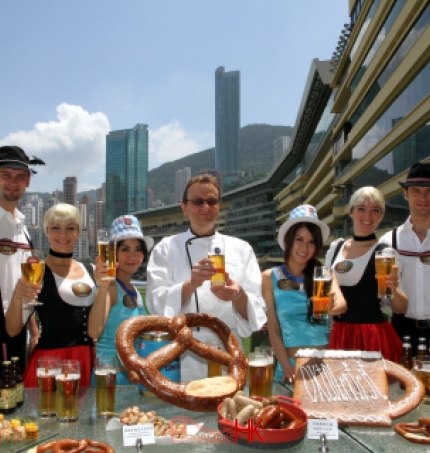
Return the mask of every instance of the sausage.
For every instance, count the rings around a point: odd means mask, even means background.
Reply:
[[[241,395],[236,394],[233,399],[234,399],[236,405],[242,406],[246,406],[251,404],[255,406],[254,407],[258,408],[262,408],[263,407],[263,403],[257,400],[249,398],[245,396]]]
[[[173,382],[162,374],[159,370],[168,364],[176,357],[189,350],[201,357],[223,364],[228,368],[228,375],[236,381],[236,389],[243,389],[246,382],[247,359],[230,328],[221,320],[213,316],[200,313],[192,313],[184,315],[179,315],[173,318],[152,315],[132,317],[122,323],[116,333],[116,348],[119,356],[125,368],[144,386],[162,400],[185,409],[203,412],[216,411],[219,404],[227,397],[232,395],[231,390],[225,394],[213,396],[191,395],[186,392],[186,384]],[[135,352],[134,341],[141,333],[155,330],[168,332],[172,339],[169,344],[152,353],[146,358],[141,357]],[[202,343],[193,338],[191,328],[200,326],[208,328],[220,338],[225,348],[225,352],[221,350]]]
[[[228,411],[230,418],[230,420],[234,420],[237,416],[238,412],[238,409],[234,399],[229,398],[228,405]]]
[[[231,400],[231,398],[226,398],[223,403],[220,409],[220,414],[222,418],[231,420],[230,419],[229,403]]]
[[[280,410],[280,406],[274,405],[270,405],[272,406],[266,406],[262,411],[260,415],[261,422],[258,428],[265,429],[280,416],[281,412]],[[280,419],[279,423],[279,425],[281,421]]]
[[[254,415],[255,408],[254,405],[250,404],[250,405],[245,406],[238,414],[236,418],[238,424],[243,426],[247,424],[248,419],[252,419]]]

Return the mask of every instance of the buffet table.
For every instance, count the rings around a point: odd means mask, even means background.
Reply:
[[[37,419],[38,389],[27,389],[23,406],[12,414],[6,416],[7,419],[18,417],[34,417],[39,427],[39,442],[28,441],[0,444],[0,452],[11,453],[25,452],[33,446],[46,441],[64,438],[82,439],[86,438],[103,442],[110,444],[118,452],[136,452],[135,447],[123,447],[122,430],[106,431],[106,420],[96,418],[95,411],[95,388],[81,388],[79,392],[79,422],[64,424],[58,422],[54,419]],[[410,444],[397,436],[392,429],[382,428],[373,430],[360,427],[339,430],[339,440],[328,441],[329,451],[334,453],[349,452],[384,451],[399,451],[394,449],[378,450],[372,450],[376,443],[371,440],[372,436],[380,438],[383,445],[387,448],[395,443],[402,446],[402,452],[417,451],[423,451],[423,446]],[[141,396],[135,386],[117,387],[116,400],[116,410],[120,411],[130,406],[137,405],[145,411],[154,410],[160,415],[169,418],[176,415],[187,416],[199,423],[203,423],[205,428],[214,431],[218,431],[216,413],[191,412],[163,402],[154,397]],[[201,440],[197,434],[195,442],[184,444],[170,443],[166,445],[153,444],[143,446],[142,451],[149,452],[160,452],[171,446],[175,452],[209,452],[214,451],[237,452],[246,450],[250,452],[259,450],[244,447],[234,443],[218,443]],[[318,440],[310,440],[305,437],[301,442],[288,448],[288,452],[318,452],[320,444]],[[291,396],[288,388],[278,384],[274,384],[273,394]],[[368,445],[362,445],[362,437],[365,442],[369,441]],[[406,449],[410,446],[416,449]]]

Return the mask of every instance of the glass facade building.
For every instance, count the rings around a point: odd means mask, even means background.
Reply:
[[[239,174],[240,166],[240,71],[225,72],[224,67],[219,67],[215,72],[215,168],[222,173],[224,182],[227,183]]]
[[[119,130],[109,132],[106,138],[106,226],[110,226],[111,223],[117,216],[147,209],[147,195],[148,151],[148,128],[146,124],[138,124],[132,129]]]

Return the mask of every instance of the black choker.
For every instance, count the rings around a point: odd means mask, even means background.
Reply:
[[[353,239],[358,242],[362,242],[366,241],[375,240],[376,238],[375,232],[371,234],[366,236],[357,236],[353,234]]]
[[[69,253],[64,253],[56,252],[51,249],[49,249],[49,255],[51,255],[55,257],[62,258],[72,258],[73,256],[73,252]]]

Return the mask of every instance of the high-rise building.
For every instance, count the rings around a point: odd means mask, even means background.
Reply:
[[[97,245],[97,233],[99,229],[105,228],[106,224],[105,213],[105,201],[96,201],[94,205],[94,218],[93,239],[93,243]]]
[[[117,216],[147,209],[147,199],[146,195],[147,187],[148,159],[148,126],[145,124],[138,124],[132,129],[110,131],[106,138],[106,226],[110,226],[111,223]]]
[[[191,168],[189,167],[185,167],[184,169],[180,169],[176,171],[175,176],[175,203],[181,201],[186,186],[188,182],[191,178]]]
[[[287,149],[291,139],[289,136],[282,136],[275,140],[274,141],[274,164],[277,164],[279,161],[284,155]]]
[[[70,204],[76,207],[77,205],[77,178],[73,176],[71,177],[66,177],[63,181],[63,202],[66,203]]]
[[[224,182],[228,182],[236,178],[239,173],[240,167],[240,71],[225,72],[225,67],[219,67],[215,72],[215,168],[221,172],[224,178]]]

